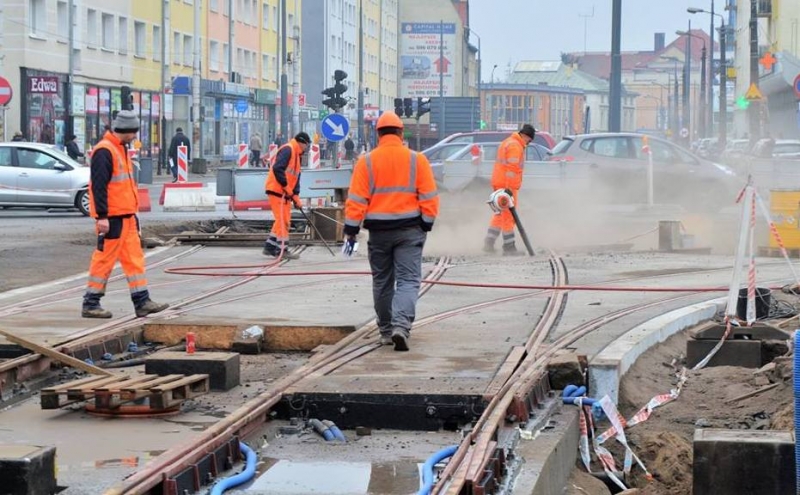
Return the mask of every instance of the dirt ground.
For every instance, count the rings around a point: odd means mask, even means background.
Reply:
[[[642,495],[660,495],[687,494],[692,492],[692,443],[695,428],[754,429],[792,429],[792,358],[777,358],[775,372],[755,374],[755,370],[735,367],[711,367],[697,371],[687,370],[687,380],[678,399],[655,410],[649,420],[625,431],[631,447],[654,477],[649,483],[641,470],[634,465],[631,485],[639,488]],[[621,384],[620,411],[626,418],[630,418],[653,397],[667,392],[677,384],[676,371],[683,368],[687,335],[679,333],[641,357],[625,376]],[[624,452],[613,439],[605,444],[614,454],[619,467]],[[776,382],[776,387],[748,398],[738,398],[748,393],[762,388]]]

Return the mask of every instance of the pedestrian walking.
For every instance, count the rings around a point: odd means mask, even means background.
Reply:
[[[182,127],[178,127],[175,134],[172,139],[168,152],[168,157],[173,178],[173,183],[177,182],[178,178],[178,146],[187,146],[187,166],[191,159],[191,142],[188,137],[184,135]]]
[[[345,155],[345,160],[350,161],[354,161],[354,155],[355,145],[351,137],[352,136],[348,136],[344,143]]]
[[[369,231],[368,254],[373,280],[373,300],[379,328],[381,345],[394,345],[395,351],[407,351],[421,282],[422,253],[428,233],[432,228],[439,209],[439,199],[432,169],[425,155],[412,151],[402,144],[403,122],[394,112],[386,112],[377,121],[379,142],[377,147],[359,159],[354,168],[347,201],[345,226],[346,248],[351,252],[363,221],[363,227]]]
[[[281,257],[285,259],[298,259],[298,255],[286,251],[289,238],[289,230],[291,219],[291,209],[293,204],[300,209],[302,205],[299,198],[300,188],[301,162],[302,155],[306,152],[311,141],[310,136],[304,132],[300,132],[288,143],[284,145],[278,150],[275,161],[269,171],[265,186],[265,190],[269,200],[274,219],[272,229],[263,249],[263,254],[267,256]]]
[[[82,317],[87,318],[111,318],[113,314],[100,306],[100,299],[104,296],[108,279],[116,263],[119,261],[126,276],[136,316],[142,317],[168,309],[168,304],[160,304],[151,300],[147,285],[144,256],[141,244],[138,211],[138,192],[132,164],[128,154],[128,146],[135,138],[141,124],[134,111],[124,110],[119,112],[112,124],[112,129],[95,148],[91,162],[91,175],[89,188],[90,212],[96,223],[97,245],[92,256],[87,287],[82,304]]]
[[[253,167],[259,167],[261,159],[261,154],[263,147],[262,141],[259,133],[255,132],[251,138],[249,147],[251,152],[250,162]]]
[[[525,156],[525,149],[533,140],[535,136],[535,129],[530,124],[525,124],[519,132],[513,134],[502,142],[498,150],[491,181],[492,190],[503,189],[513,197],[514,205],[518,207],[518,192],[522,185]],[[491,222],[485,239],[484,252],[493,253],[495,242],[502,232],[503,238],[503,254],[509,256],[525,254],[516,249],[515,240],[515,223],[512,213],[508,210],[504,210],[501,214],[492,216]]]
[[[78,160],[78,158],[83,158],[85,155],[81,152],[79,147],[76,141],[77,138],[74,134],[69,136],[65,146],[67,154],[74,160]]]

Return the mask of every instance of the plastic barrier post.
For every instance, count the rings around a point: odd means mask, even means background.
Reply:
[[[183,183],[188,182],[188,147],[183,145],[178,146],[178,182]]]

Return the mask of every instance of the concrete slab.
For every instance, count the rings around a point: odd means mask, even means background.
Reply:
[[[795,485],[795,440],[792,432],[784,431],[723,430],[718,429],[696,429],[694,439],[693,472],[693,495],[737,495],[742,494],[775,495],[797,493]]]
[[[671,336],[698,323],[713,317],[724,302],[720,300],[694,305],[664,314],[632,329],[620,338],[611,343],[589,362],[589,395],[595,397],[601,397],[608,395],[616,404],[619,397],[619,383],[622,377],[638,358],[649,349],[659,343],[663,342]]]
[[[57,485],[55,460],[56,449],[50,445],[45,447],[18,445],[0,445],[0,479],[3,483],[0,487],[0,493],[12,495],[48,495],[56,492]]]
[[[761,341],[738,340],[726,340],[720,349],[709,362],[707,366],[734,366],[748,368],[758,368],[762,366],[762,345]],[[687,343],[687,348],[686,359],[688,367],[693,367],[707,356],[718,343],[718,341],[710,340],[701,340],[689,339]]]
[[[163,205],[163,211],[168,212],[200,212],[204,211],[211,212],[216,211],[217,206],[215,202],[216,198],[214,191],[205,187],[200,188],[167,188],[165,194]]]
[[[163,376],[174,374],[182,374],[186,375],[203,374],[209,375],[211,389],[221,391],[229,390],[240,385],[240,363],[239,354],[220,352],[197,352],[193,354],[188,354],[184,352],[158,352],[145,359],[145,373]]]

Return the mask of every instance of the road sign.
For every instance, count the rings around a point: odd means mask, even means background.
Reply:
[[[800,73],[794,80],[793,84],[794,92],[798,99],[800,99]]]
[[[7,105],[11,100],[13,95],[13,91],[11,85],[7,79],[0,77],[0,106]]]
[[[345,115],[334,113],[328,115],[321,123],[322,132],[327,140],[335,142],[343,140],[347,135],[349,131],[349,122]]]
[[[238,100],[237,100],[235,104],[235,108],[238,113],[243,113],[247,112],[249,105],[247,100],[242,99]]]
[[[689,130],[685,127],[680,130],[680,136],[684,138],[688,137],[689,135]]]
[[[751,83],[751,84],[745,96],[747,100],[759,100],[763,99],[763,95],[758,88],[755,83]]]

